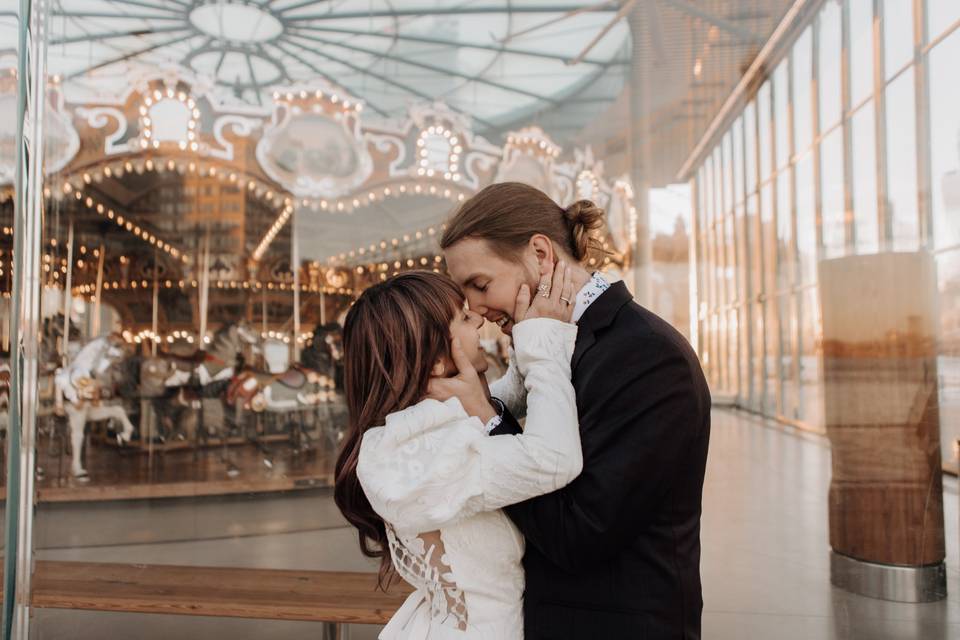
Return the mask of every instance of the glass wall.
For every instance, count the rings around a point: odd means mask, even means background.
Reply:
[[[960,92],[955,69],[960,52],[960,3],[939,0],[911,2],[902,0],[855,1],[825,0],[807,22],[797,25],[769,68],[769,74],[727,119],[726,130],[716,137],[694,177],[700,196],[696,201],[699,309],[698,344],[714,389],[734,396],[743,406],[816,431],[824,431],[824,331],[820,276],[829,262],[849,257],[923,252],[934,256],[938,296],[937,368],[941,442],[945,467],[956,468],[955,443],[960,436],[960,145]],[[711,198],[717,175],[746,176],[742,192],[748,221],[744,241],[728,262],[718,264],[708,256],[725,253],[727,238],[715,232],[730,213],[723,199]],[[748,323],[719,323],[730,301],[703,293],[726,288],[731,267],[745,283],[738,299],[751,307]],[[735,357],[713,357],[718,343],[749,352]],[[744,155],[725,153],[731,137],[750,151]]]
[[[33,71],[39,91],[29,121],[42,123],[42,171],[31,180],[39,273],[33,295],[41,319],[31,363],[37,366],[36,436],[35,489],[24,504],[36,511],[20,531],[26,577],[101,576],[106,563],[143,567],[145,582],[168,580],[169,565],[367,573],[373,594],[377,563],[363,556],[331,497],[336,454],[346,426],[340,331],[347,310],[362,290],[401,271],[445,269],[438,243],[444,221],[459,203],[494,181],[521,181],[540,188],[561,204],[591,198],[607,211],[607,227],[588,266],[629,282],[638,224],[628,166],[606,174],[603,160],[572,140],[624,91],[631,34],[625,20],[604,31],[581,65],[568,65],[614,17],[609,11],[565,17],[563,8],[526,7],[516,15],[507,1],[475,11],[459,2],[436,0],[408,13],[388,2],[280,3],[83,0],[35,4]],[[0,8],[0,433],[6,436],[15,212],[13,186],[18,98],[17,16]],[[655,195],[670,221],[651,242],[662,274],[659,305],[675,309],[688,329],[689,185],[683,184]],[[319,629],[234,624],[209,634],[166,618],[141,636],[136,622],[103,614],[88,632],[115,637],[230,637],[322,635]],[[583,88],[592,86],[587,104],[554,117],[554,126],[532,126],[528,116],[547,112]],[[504,372],[506,348],[492,324],[483,329],[491,378]],[[37,637],[77,637],[68,620],[39,612],[32,630]],[[732,175],[718,176],[718,187],[729,204]],[[358,638],[375,637],[376,628],[355,629]],[[735,263],[731,234],[724,264]],[[517,44],[493,47],[490,36]]]

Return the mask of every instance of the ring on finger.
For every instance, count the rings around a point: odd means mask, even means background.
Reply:
[[[539,282],[537,289],[540,294],[549,294],[550,290],[550,286],[548,284],[541,282],[540,284]]]
[[[560,296],[560,300],[564,302],[564,303],[568,305],[571,304],[571,300],[563,296]]]
[[[548,299],[550,298],[549,294],[545,292],[541,292],[541,293],[537,294],[541,297]]]

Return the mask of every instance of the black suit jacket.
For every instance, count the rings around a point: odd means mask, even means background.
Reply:
[[[659,317],[635,303],[623,283],[616,283],[596,299],[580,319],[572,366],[584,460],[584,472],[564,489],[505,508],[526,538],[525,638],[534,640],[601,638],[620,639],[699,639],[702,602],[700,575],[700,531],[701,499],[710,428],[710,396],[698,359],[683,336]],[[507,414],[494,434],[518,433],[519,425]]]

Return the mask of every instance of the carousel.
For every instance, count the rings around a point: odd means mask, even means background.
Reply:
[[[608,177],[590,149],[563,149],[538,127],[518,128],[496,145],[473,132],[470,119],[439,102],[411,104],[404,118],[385,117],[345,90],[324,80],[274,88],[269,101],[255,107],[220,100],[214,86],[187,68],[171,67],[132,79],[118,95],[73,103],[58,77],[51,78],[45,97],[45,169],[41,306],[43,317],[37,483],[40,501],[72,501],[281,491],[330,485],[336,448],[348,423],[342,389],[340,330],[345,312],[362,289],[404,270],[446,268],[437,244],[446,218],[465,200],[491,182],[521,181],[542,189],[563,205],[582,198],[594,200],[607,211],[607,223],[588,262],[594,267],[628,279],[637,225],[629,180]],[[4,357],[0,385],[9,378],[13,166],[0,167],[0,289],[5,307],[0,332]],[[17,73],[11,64],[0,70],[0,105],[11,109]],[[500,359],[495,330],[490,330],[490,358]],[[5,435],[7,414],[0,412],[0,428]]]

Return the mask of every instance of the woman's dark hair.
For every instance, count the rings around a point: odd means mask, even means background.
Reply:
[[[451,322],[465,301],[462,292],[448,276],[426,271],[415,271],[399,275],[364,291],[347,314],[343,334],[345,392],[349,415],[349,431],[336,461],[334,499],[343,516],[358,530],[360,548],[364,555],[380,559],[379,585],[382,589],[388,584],[392,568],[384,522],[372,508],[357,477],[357,466],[362,438],[369,428],[384,425],[388,414],[404,409],[421,400],[426,394],[432,368],[438,359],[449,355]]]
[[[604,220],[604,211],[589,200],[579,200],[565,208],[559,206],[546,194],[532,186],[515,182],[491,184],[463,203],[448,223],[440,242],[441,249],[446,249],[464,238],[472,237],[485,240],[491,248],[507,255],[517,255],[534,234],[545,234],[557,246],[579,262],[584,261],[592,245],[590,232],[601,227]]]

